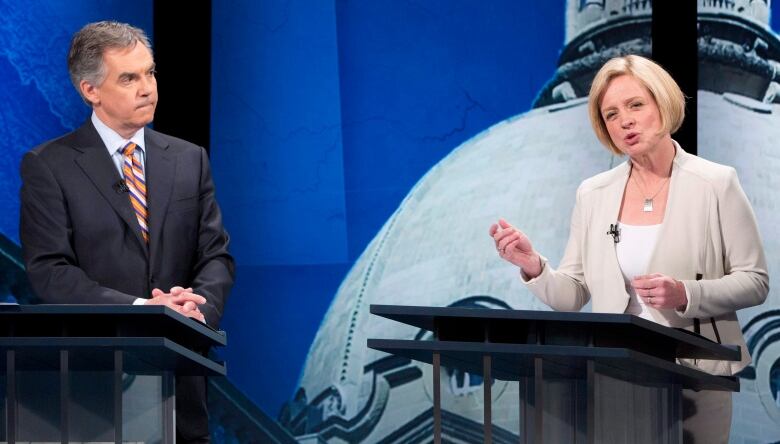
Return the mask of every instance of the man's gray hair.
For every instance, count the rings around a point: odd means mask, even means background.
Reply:
[[[105,69],[103,59],[104,52],[109,49],[133,48],[139,41],[152,51],[150,41],[143,30],[124,23],[113,21],[101,21],[88,24],[76,33],[72,39],[68,55],[68,67],[71,81],[84,100],[89,104],[81,91],[80,84],[83,79],[93,86],[100,86],[105,79]]]

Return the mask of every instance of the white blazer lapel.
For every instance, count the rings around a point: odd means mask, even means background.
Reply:
[[[594,301],[594,311],[619,313],[625,311],[629,297],[626,291],[625,284],[619,264],[613,239],[606,233],[610,225],[618,222],[624,191],[629,175],[630,167],[628,162],[624,162],[621,168],[617,170],[614,179],[604,189],[600,214],[595,215],[597,232],[595,241],[604,246],[599,254],[600,258],[592,258],[601,263],[601,271],[603,283],[602,295],[595,295],[600,301]]]
[[[695,202],[685,198],[685,194],[692,192],[692,184],[687,183],[681,172],[681,164],[688,155],[675,141],[676,151],[669,184],[669,193],[663,221],[658,236],[658,240],[653,250],[645,274],[658,273],[668,275],[676,279],[695,279],[695,270],[689,273],[690,265],[693,260],[689,256],[693,251],[702,251],[693,244],[703,236],[701,227],[695,227],[700,212]],[[680,327],[688,323],[671,310],[658,310],[648,306],[647,308],[653,318],[660,324]]]

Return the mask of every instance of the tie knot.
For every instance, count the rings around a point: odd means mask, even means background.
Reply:
[[[122,154],[125,156],[133,156],[134,153],[137,147],[136,143],[130,142],[122,149]]]

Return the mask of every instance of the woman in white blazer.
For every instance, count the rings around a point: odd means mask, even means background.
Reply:
[[[489,228],[500,257],[520,267],[520,277],[533,294],[555,310],[577,311],[590,301],[594,312],[631,313],[664,325],[695,330],[715,341],[742,346],[742,359],[738,362],[699,360],[684,362],[713,374],[734,375],[751,361],[734,311],[763,303],[768,293],[768,277],[765,257],[754,214],[733,168],[720,165],[686,153],[670,136],[681,126],[684,116],[684,96],[675,81],[659,66],[646,58],[632,55],[609,60],[594,77],[589,96],[589,115],[596,135],[605,146],[617,155],[627,155],[627,162],[584,181],[578,189],[570,227],[570,238],[558,269],[553,269],[522,232],[503,219]],[[684,442],[707,443],[728,442],[731,419],[731,394],[726,392],[684,391]]]

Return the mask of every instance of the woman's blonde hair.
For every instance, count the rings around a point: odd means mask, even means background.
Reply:
[[[623,154],[613,142],[609,134],[600,109],[603,96],[610,83],[614,78],[625,75],[630,75],[641,83],[650,93],[659,109],[663,133],[674,134],[680,127],[684,119],[685,111],[685,97],[676,82],[661,66],[646,58],[635,55],[628,55],[620,57],[612,58],[603,65],[594,77],[589,94],[588,108],[592,126],[599,140],[612,152],[619,155]]]

